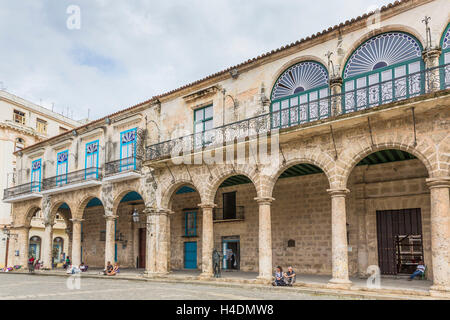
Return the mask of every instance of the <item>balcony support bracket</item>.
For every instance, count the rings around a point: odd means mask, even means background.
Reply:
[[[331,124],[330,126],[330,130],[333,144],[335,153],[335,160],[339,159],[338,158],[338,154],[336,145],[335,140],[333,129]]]

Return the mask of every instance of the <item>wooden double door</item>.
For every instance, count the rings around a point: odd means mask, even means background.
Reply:
[[[405,209],[403,210],[397,210],[377,211],[376,215],[377,225],[378,254],[379,266],[383,275],[387,275],[408,274],[414,271],[420,261],[423,260],[423,251],[421,209]]]
[[[139,231],[139,253],[138,264],[138,268],[145,268],[146,260],[146,228],[140,228]]]

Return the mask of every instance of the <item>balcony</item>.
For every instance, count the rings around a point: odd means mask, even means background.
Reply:
[[[141,176],[140,171],[142,167],[142,159],[138,157],[130,157],[110,162],[105,165],[105,176],[102,181],[109,182],[117,182],[130,180],[140,178]]]
[[[39,198],[42,198],[42,194],[39,193],[41,189],[41,182],[32,182],[29,183],[5,189],[4,192],[3,202],[8,203],[12,203]]]
[[[97,167],[89,168],[60,175],[49,178],[43,180],[41,195],[53,194],[57,194],[75,190],[87,188],[97,186],[102,184],[101,180],[102,178],[101,173],[101,169]]]
[[[260,134],[269,133],[275,130],[297,127],[309,123],[376,107],[382,105],[417,97],[429,93],[450,88],[450,63],[436,67],[409,74],[405,76],[359,88],[305,103],[300,102],[299,96],[292,96],[272,101],[272,109],[276,111],[222,126],[203,132],[193,134],[152,145],[146,148],[146,161],[158,161],[202,151],[206,149],[224,146],[229,143],[250,140],[256,137]]]
[[[213,212],[213,218],[214,222],[230,222],[241,221],[245,220],[245,207],[241,206],[237,206],[236,205],[235,210],[228,210],[224,211],[223,208],[215,208]]]

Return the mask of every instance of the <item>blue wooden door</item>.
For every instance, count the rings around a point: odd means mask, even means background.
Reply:
[[[185,242],[184,245],[184,268],[187,269],[197,269],[197,242]]]

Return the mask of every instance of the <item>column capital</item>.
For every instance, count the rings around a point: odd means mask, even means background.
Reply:
[[[431,178],[426,180],[427,184],[430,189],[439,188],[450,188],[450,177],[440,177],[436,178]]]
[[[31,228],[31,226],[28,226],[23,225],[19,226],[12,226],[8,229],[16,231],[26,230],[30,230]]]
[[[217,205],[213,203],[201,203],[203,204],[198,204],[198,207],[202,209],[213,209],[217,207]]]
[[[330,87],[337,86],[341,86],[343,85],[343,81],[342,77],[338,76],[333,76],[335,77],[331,77],[329,81]]]
[[[346,197],[347,194],[351,192],[350,191],[349,189],[328,189],[327,191],[330,195],[332,198],[337,197]]]
[[[110,215],[105,215],[104,217],[106,221],[114,221],[118,219],[118,216]]]
[[[275,198],[269,197],[258,197],[256,198],[253,199],[259,204],[262,205],[271,205],[274,200],[275,202]]]
[[[439,47],[435,47],[433,48],[427,48],[422,51],[422,56],[424,60],[429,59],[434,59],[439,58],[442,52],[442,49]]]
[[[158,214],[166,216],[169,216],[174,214],[174,211],[173,211],[169,209],[161,209],[157,211]]]
[[[80,224],[85,220],[83,219],[70,219],[70,222],[71,220],[73,224]]]

